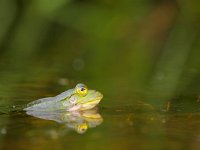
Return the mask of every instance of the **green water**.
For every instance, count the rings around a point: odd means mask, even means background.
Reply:
[[[4,150],[51,149],[59,150],[66,149],[84,149],[88,150],[97,149],[112,149],[161,150],[200,150],[200,59],[200,41],[199,2],[194,0],[186,1],[148,0],[129,0],[119,1],[97,0],[93,1],[87,0],[54,0],[50,2],[46,0],[34,0],[30,1],[18,0],[0,0],[0,133],[0,148]],[[35,114],[29,115],[22,110],[29,102],[43,97],[54,96],[66,90],[74,87],[77,83],[85,83],[89,88],[99,90],[104,96],[98,107],[97,111],[70,114],[66,112],[55,114]],[[94,115],[92,120],[84,115]]]

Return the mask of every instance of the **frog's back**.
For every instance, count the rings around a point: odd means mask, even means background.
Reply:
[[[27,103],[27,108],[23,109],[27,111],[28,110],[37,110],[43,108],[43,109],[47,107],[47,108],[54,105],[55,105],[56,107],[59,102],[60,101],[70,96],[74,91],[74,89],[70,89],[66,91],[61,93],[58,95],[54,97],[52,97],[42,98],[29,103],[28,105]]]

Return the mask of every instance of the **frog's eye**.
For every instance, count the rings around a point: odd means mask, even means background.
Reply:
[[[78,125],[76,129],[78,133],[82,134],[83,133],[87,131],[88,127],[89,126],[85,123]]]
[[[71,104],[75,104],[77,100],[78,99],[74,96],[70,97],[69,101]]]
[[[76,93],[80,95],[81,96],[86,96],[88,92],[88,89],[86,85],[82,84],[77,84],[75,88],[76,89]]]

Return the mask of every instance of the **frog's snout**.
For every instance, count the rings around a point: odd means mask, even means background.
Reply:
[[[103,94],[97,91],[95,91],[96,97],[100,100],[103,98]]]

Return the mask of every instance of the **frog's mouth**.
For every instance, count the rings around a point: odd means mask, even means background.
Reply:
[[[102,99],[94,99],[96,100],[89,101],[86,103],[81,104],[80,110],[83,110],[90,109],[96,106],[101,100]]]
[[[69,111],[84,110],[90,109],[96,106],[101,100],[102,99],[98,99],[96,100],[89,101],[86,103],[82,103],[76,104],[67,110]]]
[[[94,91],[95,92],[95,96],[87,97],[84,99],[83,99],[74,105],[73,107],[69,108],[68,112],[69,111],[82,110],[85,110],[90,109],[94,107],[100,102],[103,97],[103,96],[100,92]]]

